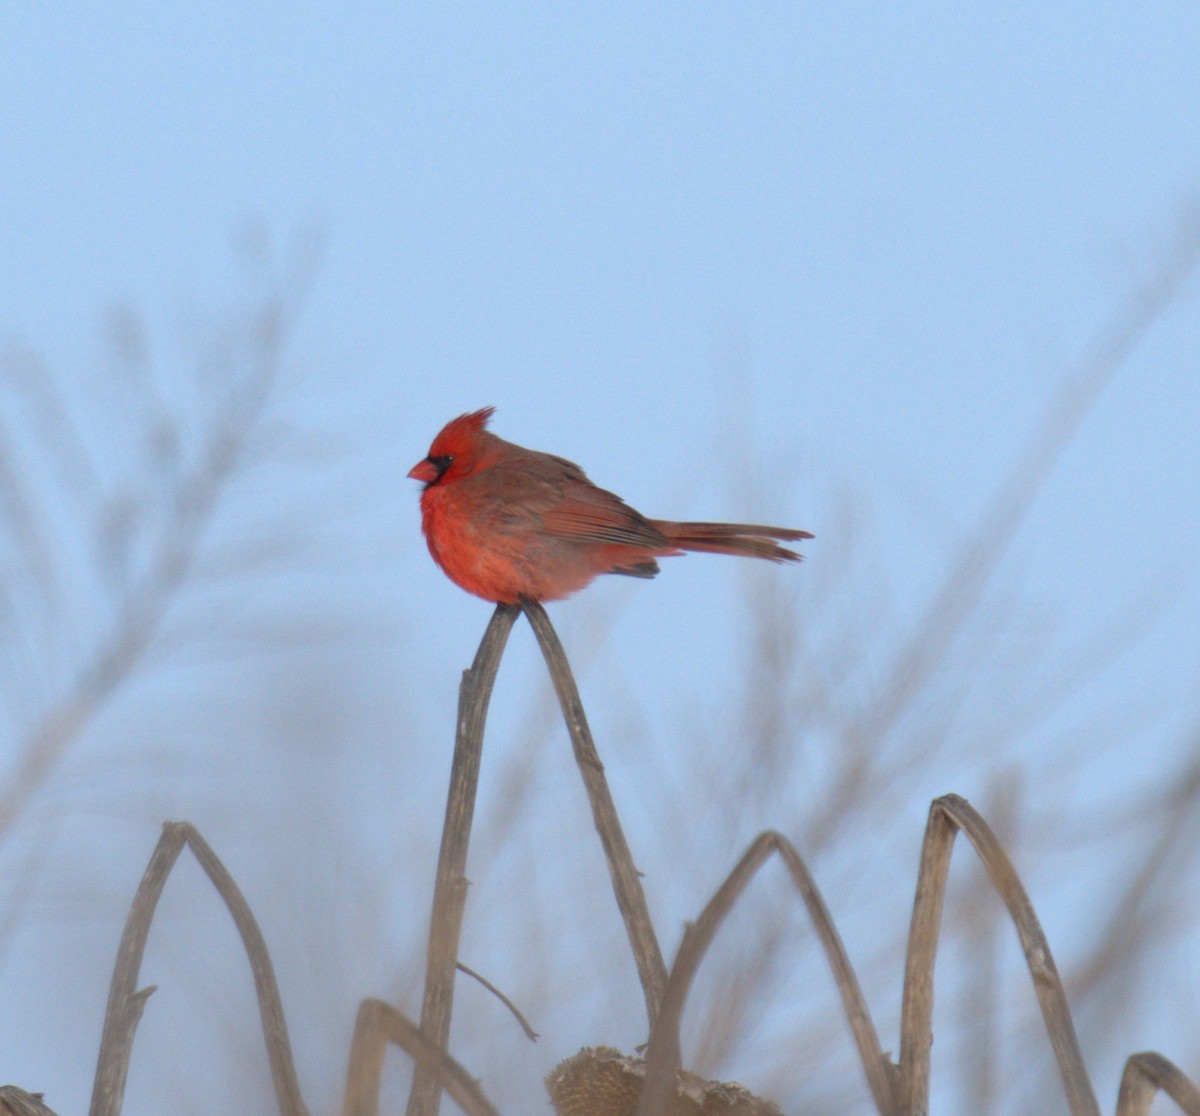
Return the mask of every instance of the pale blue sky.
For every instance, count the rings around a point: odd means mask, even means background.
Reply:
[[[495,402],[503,433],[568,453],[644,504],[706,449],[721,393],[713,365],[732,347],[745,349],[762,446],[801,448],[874,475],[899,463],[938,488],[947,507],[969,514],[1008,450],[1028,429],[1061,366],[1105,317],[1193,191],[1197,158],[1196,14],[1190,6],[1029,5],[965,12],[938,5],[582,7],[307,7],[114,5],[102,9],[11,6],[0,19],[5,56],[0,102],[3,286],[0,327],[60,361],[78,361],[93,344],[90,319],[115,298],[164,314],[191,292],[208,290],[236,222],[256,213],[282,238],[309,221],[326,229],[328,248],[307,326],[379,418],[404,463],[453,412]],[[1195,368],[1162,337],[1153,368],[1134,366],[1096,417],[1083,451],[1123,466],[1071,489],[1079,515],[1053,549],[1122,535],[1121,550],[1145,557],[1196,538],[1194,501],[1168,502],[1195,411]]]
[[[649,515],[741,518],[751,514],[814,530],[807,566],[771,575],[832,580],[841,498],[865,509],[898,617],[910,617],[1029,435],[1064,372],[1166,251],[1200,181],[1200,17],[1194,4],[910,4],[441,5],[198,3],[7,4],[0,18],[0,345],[29,347],[87,395],[104,372],[102,316],[116,302],[137,306],[166,346],[189,305],[237,301],[230,237],[260,221],[279,249],[316,227],[326,248],[293,351],[302,373],[285,408],[302,424],[356,445],[336,484],[289,492],[313,519],[353,518],[324,593],[370,596],[422,649],[409,715],[449,731],[454,688],[489,612],[438,573],[418,536],[415,484],[403,478],[444,420],[491,403],[500,435],[571,458]],[[1137,594],[1182,585],[1168,615],[1067,721],[1103,720],[1114,685],[1153,695],[1155,714],[1128,753],[1106,753],[1093,774],[1098,796],[1119,777],[1164,778],[1179,759],[1156,749],[1194,714],[1200,653],[1200,448],[1200,332],[1194,284],[1122,369],[1071,445],[1020,533],[1004,567],[1023,603],[1069,641]],[[606,650],[628,689],[663,715],[688,703],[689,687],[721,686],[738,629],[738,581],[728,567],[689,557],[648,585],[597,585],[597,609],[624,602]],[[907,807],[917,822],[932,792],[979,789],[986,770],[932,774]],[[573,601],[551,611],[566,627],[589,606]],[[440,799],[442,767],[422,797]],[[0,1076],[39,1086],[0,1064]],[[756,507],[741,506],[749,476]]]

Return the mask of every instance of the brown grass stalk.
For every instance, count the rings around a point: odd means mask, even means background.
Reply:
[[[90,1116],[120,1116],[135,1034],[147,1000],[155,987],[137,989],[137,982],[152,920],[166,880],[184,846],[189,846],[233,917],[251,965],[272,1078],[281,1116],[307,1116],[297,1081],[282,1005],[274,970],[261,931],[240,889],[209,845],[189,823],[167,822],[138,888],[125,925],[112,978],[89,1112]]]
[[[497,671],[518,609],[502,604],[497,606],[469,670],[465,671],[460,686],[458,716],[449,790],[435,884],[427,954],[421,1030],[434,1048],[445,1052],[448,1043],[459,942],[468,885],[465,871],[479,776],[487,711]],[[407,1107],[407,1116],[437,1116],[443,1084],[423,1060],[417,1062]]]
[[[1116,1116],[1149,1116],[1153,1099],[1161,1091],[1170,1096],[1187,1116],[1200,1116],[1200,1089],[1169,1060],[1157,1053],[1144,1052],[1133,1055],[1127,1060],[1120,1085]]]
[[[0,1086],[0,1116],[57,1116],[52,1110],[44,1104],[40,1093],[30,1093],[15,1086]]]
[[[832,919],[802,858],[785,838],[771,830],[757,837],[685,935],[663,991],[660,1014],[652,1030],[636,1116],[659,1116],[666,1111],[680,1072],[680,1023],[688,992],[719,927],[761,867],[778,852],[808,911],[835,980],[877,1111],[884,1116],[921,1116],[928,1111],[934,962],[954,837],[960,830],[968,835],[1017,929],[1059,1065],[1073,1116],[1100,1116],[1080,1055],[1063,988],[1037,917],[1009,859],[985,821],[965,800],[950,794],[934,801],[923,847],[906,968],[899,1073],[880,1047],[873,1021]],[[247,902],[219,858],[191,824],[168,821],[152,855],[129,912],[114,968],[89,1116],[120,1116],[136,1030],[153,987],[138,989],[137,980],[155,910],[169,874],[184,847],[189,846],[233,917],[251,966],[280,1116],[308,1116],[299,1089],[278,987],[265,942]],[[432,1037],[395,1008],[374,998],[360,1003],[345,1086],[342,1116],[377,1116],[384,1057],[389,1041],[408,1051],[420,1073],[432,1083],[435,1106],[444,1090],[467,1116],[500,1116],[470,1074]],[[1200,1089],[1170,1061],[1157,1053],[1138,1053],[1126,1063],[1116,1110],[1117,1116],[1148,1116],[1155,1095],[1164,1092],[1189,1116],[1200,1116]],[[464,738],[481,740],[487,697],[516,609],[497,609],[473,668],[464,676],[461,727]],[[31,1094],[5,1086],[0,1099],[16,1112],[50,1112]]]
[[[1065,1088],[1072,1116],[1099,1116],[1099,1108],[1082,1059],[1062,984],[1043,930],[1015,869],[987,823],[963,798],[949,794],[933,801],[923,844],[907,954],[902,1011],[900,1077],[901,1112],[908,1116],[927,1112],[929,1103],[934,969],[946,887],[954,841],[959,830],[965,833],[982,861],[1017,930]]]
[[[393,1042],[411,1055],[417,1066],[440,1090],[444,1089],[467,1116],[499,1116],[498,1111],[483,1094],[478,1084],[464,1068],[397,1009],[377,999],[365,999],[360,1005],[353,1037],[342,1116],[377,1116],[384,1054],[387,1042]]]
[[[633,862],[590,730],[578,690],[560,641],[542,605],[532,601],[523,601],[522,607],[536,635],[556,690],[592,811],[593,821],[604,851],[617,904],[620,911],[643,989],[649,1026],[653,1030],[660,1011],[667,979],[666,967],[650,917],[639,873]]]
[[[795,848],[780,834],[768,831],[758,836],[694,923],[687,928],[667,982],[661,1013],[650,1037],[646,1075],[635,1116],[657,1116],[666,1110],[681,1064],[679,1031],[684,1003],[700,964],[722,922],[763,864],[776,852],[782,858],[807,909],[833,973],[876,1107],[881,1116],[892,1116],[897,1112],[894,1068],[880,1047],[876,1030],[857,979],[831,917],[811,875]]]

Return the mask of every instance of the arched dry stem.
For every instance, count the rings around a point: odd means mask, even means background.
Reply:
[[[986,823],[966,801],[950,794],[933,802],[922,856],[906,972],[900,1076],[881,1049],[870,1014],[831,917],[808,870],[793,846],[777,832],[766,832],[756,838],[683,939],[664,991],[658,1020],[652,1031],[636,1116],[661,1116],[673,1092],[680,1067],[679,1026],[688,991],[716,932],[753,877],[774,852],[781,856],[804,902],[832,969],[877,1110],[884,1116],[919,1116],[927,1111],[933,966],[953,839],[960,829],[967,834],[1010,912],[1027,958],[1074,1114],[1100,1114],[1080,1057],[1063,990],[1040,925],[1013,867]],[[137,989],[137,979],[153,916],[166,881],[184,845],[189,846],[231,913],[250,961],[278,1106],[282,1116],[308,1116],[299,1091],[277,983],[266,945],[246,900],[216,854],[190,824],[168,822],[149,862],[127,918],[111,986],[90,1111],[91,1116],[120,1116],[136,1028],[153,987]],[[499,1116],[470,1074],[422,1029],[390,1005],[368,998],[359,1007],[344,1097],[343,1116],[377,1116],[383,1061],[388,1041],[405,1049],[432,1085],[435,1106],[444,1089],[467,1116]],[[1138,1053],[1127,1060],[1115,1116],[1148,1116],[1155,1095],[1165,1092],[1188,1116],[1200,1116],[1200,1089],[1170,1061],[1157,1053]],[[515,613],[512,609],[489,628],[490,644],[464,679],[463,732],[481,733],[490,682]],[[0,1109],[49,1113],[36,1096],[8,1086],[0,1088]]]
[[[1189,1116],[1200,1116],[1200,1089],[1170,1061],[1158,1053],[1144,1052],[1132,1055],[1126,1062],[1120,1086],[1116,1116],[1149,1116],[1152,1102],[1158,1092],[1165,1092]]]
[[[250,961],[280,1116],[308,1116],[298,1085],[278,986],[264,939],[244,896],[208,843],[187,823],[167,822],[133,901],[119,948],[107,1008],[89,1116],[120,1116],[135,1034],[146,1002],[155,988],[137,989],[138,975],[154,913],[168,877],[184,846],[190,847],[232,915]],[[367,999],[360,1006],[351,1052],[343,1109],[345,1116],[376,1116],[384,1053],[389,1040],[404,1048],[439,1090],[445,1089],[467,1116],[499,1116],[465,1069],[401,1013],[379,1000]],[[494,626],[506,636],[508,628],[501,624]],[[6,1099],[29,1096],[18,1091]]]
[[[404,1049],[439,1089],[444,1089],[467,1116],[499,1116],[497,1109],[487,1100],[476,1082],[464,1068],[397,1009],[377,999],[366,999],[360,1004],[351,1050],[342,1116],[377,1116],[383,1062],[386,1044],[390,1041]]]
[[[780,834],[768,831],[757,837],[696,920],[686,931],[668,980],[658,1021],[652,1030],[647,1057],[646,1079],[639,1098],[635,1116],[656,1116],[665,1111],[681,1064],[679,1032],[684,1003],[699,966],[718,929],[755,874],[774,853],[781,855],[809,913],[835,978],[876,1108],[884,1116],[896,1114],[895,1069],[881,1050],[875,1028],[855,974],[833,922],[813,878],[795,848]]]
[[[964,798],[949,794],[933,801],[923,845],[907,955],[902,1012],[900,1079],[901,1112],[914,1115],[927,1112],[930,1086],[930,1053],[932,1042],[933,978],[944,897],[955,836],[960,829],[968,836],[1005,904],[1017,930],[1061,1074],[1072,1116],[1098,1116],[1100,1111],[1082,1059],[1064,990],[1043,930],[1015,869],[989,826]]]
[[[465,873],[480,768],[487,711],[499,663],[518,610],[514,606],[498,605],[486,630],[471,668],[464,672],[460,688],[456,738],[445,819],[436,876],[428,945],[421,1031],[435,1049],[445,1051],[449,1035],[458,949],[468,883]],[[425,1060],[418,1060],[407,1107],[408,1116],[437,1116],[442,1085]]]
[[[126,922],[111,983],[90,1108],[90,1116],[120,1116],[135,1033],[147,1000],[154,988],[137,989],[137,981],[154,912],[167,878],[185,844],[189,846],[233,917],[251,965],[272,1077],[281,1116],[308,1116],[300,1094],[277,982],[263,936],[241,891],[207,842],[187,823],[167,822],[138,888]]]
[[[430,928],[421,1031],[439,1050],[447,1049],[457,957],[467,885],[465,867],[480,764],[484,724],[495,676],[517,609],[500,603],[496,609],[471,669],[465,673],[460,693],[458,728]],[[557,693],[591,805],[594,823],[604,849],[615,893],[639,973],[651,1027],[657,1017],[666,981],[666,970],[636,867],[635,868],[566,656],[544,609],[534,601],[521,602],[541,648]],[[425,1064],[418,1060],[406,1116],[437,1116],[442,1085]]]
[[[946,887],[955,836],[965,831],[1010,914],[1026,957],[1073,1116],[1099,1116],[1099,1108],[1085,1070],[1063,988],[1041,926],[1014,867],[985,820],[963,799],[951,794],[933,801],[923,846],[906,961],[899,1072],[880,1048],[876,1029],[842,943],[813,878],[795,848],[778,833],[767,831],[754,841],[685,935],[668,979],[641,889],[564,652],[541,605],[523,602],[555,684],[609,864],[613,884],[642,982],[651,1021],[649,1049],[635,1116],[662,1116],[680,1071],[680,1021],[690,987],[720,925],[762,865],[778,852],[803,900],[834,975],[876,1109],[883,1116],[925,1116],[929,1102],[934,970]],[[344,1116],[376,1116],[386,1044],[394,1041],[416,1060],[408,1116],[434,1116],[445,1090],[469,1116],[494,1116],[496,1111],[467,1072],[446,1051],[467,882],[465,871],[487,711],[500,661],[518,608],[499,604],[461,686],[456,742],[431,923],[422,1025],[418,1027],[397,1010],[373,998],[360,1004],[344,1098]],[[112,979],[89,1116],[120,1116],[136,1030],[152,988],[137,989],[138,974],[158,899],[183,846],[189,846],[233,916],[251,965],[274,1087],[281,1116],[308,1116],[298,1086],[278,987],[264,940],[246,900],[215,853],[190,824],[166,822],[128,915]],[[1121,1084],[1116,1116],[1147,1116],[1155,1094],[1165,1092],[1187,1113],[1200,1116],[1200,1089],[1161,1054],[1141,1053],[1129,1058]]]
[[[535,601],[523,601],[522,607],[536,635],[556,690],[591,807],[594,824],[604,850],[617,903],[624,923],[643,989],[649,1026],[653,1029],[660,1012],[667,979],[666,968],[649,913],[640,875],[633,862],[590,730],[579,693],[560,641],[543,607]]]

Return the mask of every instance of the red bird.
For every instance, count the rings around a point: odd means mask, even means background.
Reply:
[[[813,538],[807,531],[756,525],[662,521],[645,518],[612,493],[595,486],[578,466],[560,457],[526,449],[497,437],[486,429],[493,406],[456,417],[435,437],[427,457],[411,469],[407,476],[425,483],[421,496],[422,529],[433,557],[450,579],[469,592],[491,602],[516,604],[525,599],[541,602],[565,598],[606,572],[649,578],[660,572],[656,558],[696,551],[748,556],[777,561],[798,561],[802,556],[774,541]]]

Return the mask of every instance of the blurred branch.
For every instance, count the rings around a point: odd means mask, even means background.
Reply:
[[[848,725],[842,754],[846,757],[836,785],[826,800],[827,808],[810,823],[806,842],[820,848],[846,817],[853,816],[846,803],[857,800],[870,788],[872,768],[883,751],[882,741],[944,661],[965,623],[977,609],[986,586],[1049,475],[1096,400],[1155,323],[1179,297],[1200,263],[1200,217],[1186,216],[1169,251],[1159,260],[1151,275],[1133,291],[1111,321],[1068,370],[1039,427],[975,523],[959,553],[895,660],[878,698]]]
[[[1068,979],[1074,998],[1091,1002],[1090,1018],[1094,1021],[1093,1039],[1113,1027],[1117,1021],[1106,1004],[1123,997],[1114,985],[1129,979],[1139,960],[1157,953],[1165,920],[1155,911],[1154,900],[1165,880],[1175,885],[1185,878],[1179,856],[1195,861],[1198,851],[1194,842],[1186,839],[1195,833],[1197,810],[1200,805],[1200,761],[1192,758],[1172,781],[1168,794],[1162,797],[1152,817],[1158,831],[1116,892],[1104,905],[1106,915],[1091,951],[1075,966]],[[1193,757],[1200,742],[1200,732],[1194,731],[1185,745],[1185,754]],[[1108,996],[1097,995],[1107,988]]]
[[[41,520],[35,501],[22,477],[13,453],[12,440],[0,427],[0,510],[7,522],[10,534],[24,552],[24,564],[42,583],[46,600],[53,605],[58,593],[58,589],[51,547]]]
[[[245,459],[248,441],[279,374],[283,346],[308,287],[315,260],[309,251],[292,268],[281,290],[268,300],[245,331],[250,369],[232,385],[203,437],[193,467],[171,483],[165,518],[153,540],[150,553],[141,570],[124,581],[110,624],[90,642],[63,691],[39,715],[15,750],[16,759],[0,791],[0,842],[8,835],[27,804],[116,689],[129,677],[161,630],[163,619],[196,565],[202,539],[222,495]],[[82,442],[53,393],[39,392],[51,443],[72,447],[69,474],[74,488],[92,489],[91,472],[83,468]],[[18,535],[31,547],[40,536],[31,526],[25,499],[5,463],[0,441],[0,491]],[[48,595],[57,580],[55,564],[42,554],[49,546],[41,543],[27,558]],[[113,559],[103,533],[93,562],[102,575]],[[67,646],[77,631],[67,630]]]

